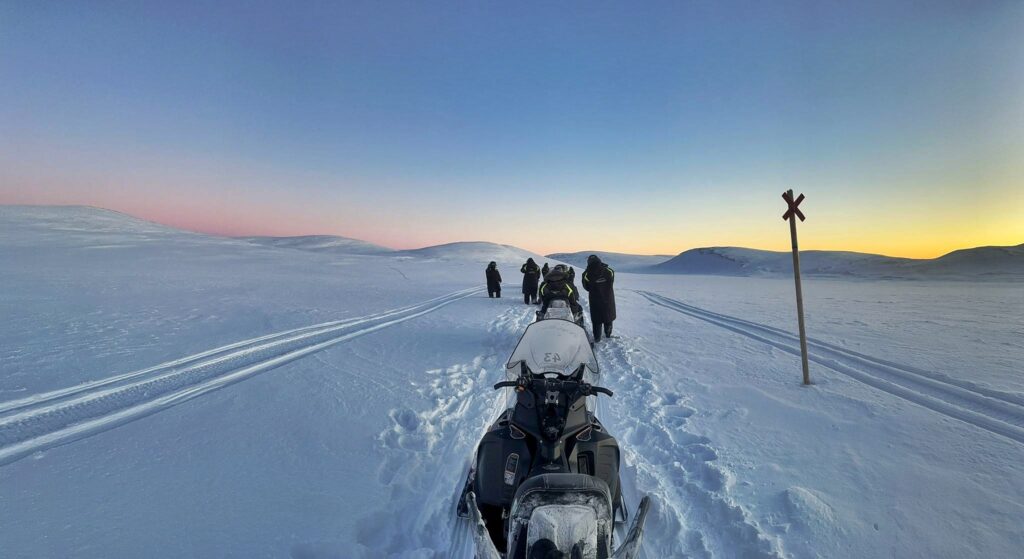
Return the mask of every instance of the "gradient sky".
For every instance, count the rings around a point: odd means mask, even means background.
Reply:
[[[926,257],[969,246],[1024,243],[1024,2],[581,2],[282,2],[58,2],[2,0],[0,4],[0,203],[88,204],[116,209],[175,226],[218,234],[342,234],[402,249],[458,240],[491,240],[543,252],[589,250],[674,254],[696,246],[731,245],[786,250],[789,242],[780,193],[788,187],[807,194],[801,246]]]

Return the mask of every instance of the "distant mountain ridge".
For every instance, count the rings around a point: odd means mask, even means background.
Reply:
[[[569,253],[559,253],[547,254],[548,258],[566,263],[576,267],[585,268],[587,264],[587,259],[591,254],[595,254],[605,262],[609,263],[615,270],[622,272],[644,271],[652,266],[663,263],[672,258],[672,255],[640,255],[601,251],[581,251]]]
[[[307,235],[303,236],[273,237],[269,236],[240,237],[240,239],[259,245],[323,252],[334,252],[344,254],[360,254],[371,255],[391,253],[395,250],[357,239],[331,235]]]
[[[402,250],[390,253],[391,256],[411,258],[423,258],[441,260],[475,260],[485,264],[491,261],[507,264],[522,264],[529,258],[534,258],[539,264],[543,256],[515,246],[482,241],[468,241],[466,242],[455,242],[414,249]]]
[[[540,265],[546,260],[564,262],[582,269],[589,254],[597,254],[619,272],[767,277],[791,275],[792,271],[792,253],[733,247],[709,247],[687,250],[674,257],[626,254],[601,251],[550,254],[546,257],[514,246],[481,241],[450,243],[407,250],[395,250],[356,239],[329,235],[313,235],[289,237],[220,237],[181,230],[115,211],[88,206],[52,206],[0,205],[0,237],[7,231],[32,229],[34,242],[46,238],[67,245],[107,248],[127,247],[160,239],[173,239],[177,242],[192,243],[213,239],[226,243],[250,244],[331,254],[425,259],[438,261],[499,262],[503,269],[514,268],[532,256]],[[956,250],[935,259],[915,259],[842,251],[801,251],[802,274],[813,277],[840,277],[874,279],[911,279],[1024,280],[1024,244],[1013,246],[988,246]]]
[[[987,279],[1010,279],[1024,275],[1024,244],[1010,247],[982,247],[958,250],[934,259],[914,259],[853,252],[807,250],[800,253],[801,271],[803,275],[814,276],[924,279],[931,277]],[[650,273],[743,276],[771,276],[792,274],[792,253],[730,247],[708,247],[688,250],[665,262],[642,271]]]

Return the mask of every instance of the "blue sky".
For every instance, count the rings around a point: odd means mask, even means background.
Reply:
[[[190,3],[90,3],[3,2],[0,12],[0,203],[86,203],[118,209],[188,228],[231,234],[337,233],[401,247],[475,238],[510,243],[541,251],[594,249],[672,253],[695,246],[724,243],[783,249],[787,242],[779,193],[789,187],[808,193],[805,246],[923,256],[974,244],[1024,242],[1024,47],[1024,2],[833,2],[499,3],[494,2]]]

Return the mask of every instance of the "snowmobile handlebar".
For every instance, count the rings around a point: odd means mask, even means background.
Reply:
[[[613,398],[614,393],[609,389],[584,383],[578,383],[572,382],[573,388],[577,387],[582,389],[583,394],[588,395],[604,394]],[[504,381],[496,383],[493,387],[494,390],[497,390],[508,387],[517,387],[525,389],[527,384],[521,380],[519,381]],[[536,379],[546,384],[550,384],[552,381],[545,379]]]

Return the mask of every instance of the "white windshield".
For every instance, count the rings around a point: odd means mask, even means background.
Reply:
[[[567,320],[549,319],[533,323],[528,326],[507,364],[507,369],[513,370],[523,363],[534,373],[556,373],[564,375],[570,375],[583,364],[591,373],[598,373],[599,367],[585,331],[575,323]]]

